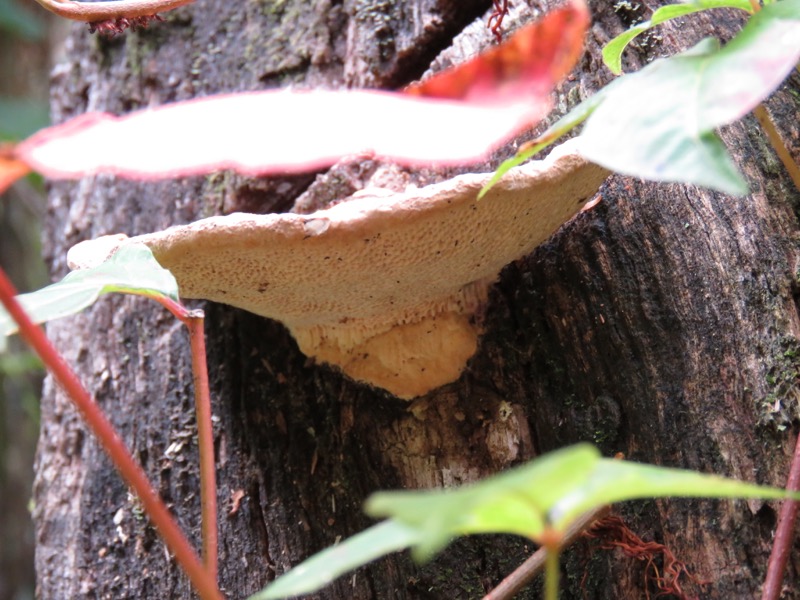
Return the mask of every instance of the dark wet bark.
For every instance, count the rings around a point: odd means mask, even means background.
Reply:
[[[218,462],[222,585],[230,598],[243,598],[313,552],[369,525],[359,506],[373,489],[451,484],[474,480],[554,448],[585,439],[636,460],[716,472],[780,486],[787,472],[798,405],[797,214],[800,198],[750,117],[723,132],[754,192],[739,200],[684,186],[647,184],[614,175],[601,190],[602,203],[578,217],[535,253],[507,268],[491,295],[481,347],[460,380],[410,404],[353,382],[303,357],[282,325],[228,307],[205,304]],[[490,4],[425,0],[398,2],[231,2],[199,0],[146,31],[103,42],[79,28],[70,39],[68,59],[54,74],[53,106],[58,121],[92,108],[117,112],[205,94],[294,84],[396,87],[418,76],[432,56]],[[189,587],[114,471],[61,394],[50,384],[44,397],[36,492],[38,586],[41,598],[189,598]],[[112,298],[75,318],[52,324],[48,331],[79,371],[193,539],[199,538],[199,497],[187,336],[161,309],[140,298]],[[314,176],[256,180],[222,174],[155,184],[133,183],[102,177],[51,187],[47,249],[55,277],[65,274],[65,249],[80,240],[108,233],[140,234],[220,212],[286,210]],[[662,542],[707,584],[703,598],[753,597],[765,572],[776,507],[775,503],[666,500],[631,503],[618,511],[641,537]],[[474,537],[453,545],[434,563],[418,568],[404,555],[392,556],[339,581],[314,598],[479,598],[533,550],[520,538]],[[581,543],[565,557],[564,598],[644,598],[643,564]],[[590,93],[611,76],[600,66],[599,47],[645,11],[595,2],[588,54],[559,93],[565,104]],[[738,23],[725,11],[665,28],[631,56],[640,62],[690,44],[710,29],[728,36]],[[800,83],[796,74],[768,104],[796,157],[800,154],[797,93]],[[795,557],[786,583],[795,588],[800,565]],[[520,597],[539,597],[535,586]]]

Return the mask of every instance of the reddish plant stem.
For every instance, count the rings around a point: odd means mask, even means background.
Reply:
[[[787,499],[782,502],[781,508],[771,553],[768,564],[767,573],[762,590],[762,600],[777,600],[781,595],[781,590],[786,567],[793,543],[795,523],[800,506],[800,502]],[[787,490],[794,491],[800,490],[800,435],[798,435],[786,487]]]
[[[800,167],[793,159],[781,137],[768,111],[762,102],[753,111],[753,112],[773,148],[792,179],[796,189],[800,190]]]
[[[133,459],[111,424],[72,370],[46,337],[42,329],[35,325],[15,299],[16,291],[1,267],[0,270],[0,301],[19,327],[20,334],[37,353],[51,374],[77,407],[86,423],[94,433],[124,479],[137,495],[146,512],[166,544],[188,576],[202,600],[223,600],[215,580],[205,568],[162,501],[150,484],[145,473]]]
[[[204,331],[204,315],[202,310],[188,310],[180,304],[166,297],[155,298],[187,327],[189,332],[191,348],[196,417],[198,430],[198,442],[200,469],[201,503],[201,522],[203,557],[207,570],[216,580],[218,569],[218,541],[216,479],[212,419]]]
[[[204,317],[201,311],[199,316],[192,316],[187,324],[190,334],[197,421],[198,425],[198,439],[200,470],[202,529],[203,556],[207,571],[216,579],[218,567],[218,545],[216,480],[215,469],[215,459],[209,385],[208,380],[204,331]]]

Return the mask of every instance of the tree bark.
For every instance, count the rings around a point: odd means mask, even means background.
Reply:
[[[601,189],[602,202],[579,215],[532,255],[506,268],[490,296],[480,348],[459,380],[409,404],[305,358],[282,325],[226,306],[198,303],[206,310],[220,501],[220,580],[228,598],[244,598],[312,553],[369,526],[360,504],[375,489],[452,485],[476,480],[558,447],[588,439],[609,455],[620,451],[631,459],[783,485],[792,451],[798,414],[798,193],[750,116],[722,132],[753,192],[737,199],[688,186],[655,184],[613,175]],[[103,41],[77,26],[69,40],[67,58],[54,72],[53,107],[56,122],[92,109],[118,113],[206,94],[290,85],[398,87],[416,78],[459,31],[489,8],[490,3],[443,0],[234,2],[198,0],[145,31]],[[45,390],[35,484],[38,590],[41,598],[189,598],[191,588],[64,396],[49,382]],[[198,470],[187,333],[161,309],[142,298],[112,297],[77,317],[48,325],[48,332],[79,372],[194,541],[199,544]],[[66,249],[81,240],[121,231],[132,236],[222,212],[287,210],[304,190],[321,202],[363,184],[376,165],[350,163],[315,184],[315,174],[260,180],[227,174],[157,183],[135,183],[104,176],[51,186],[46,246],[54,277],[64,276]],[[712,598],[754,597],[765,572],[777,507],[776,503],[669,499],[627,503],[616,510],[640,537],[663,543],[704,585],[680,579],[685,594]],[[392,555],[332,584],[312,598],[480,598],[534,550],[529,542],[508,536],[479,536],[458,541],[429,565],[417,566],[404,554]],[[642,563],[585,540],[564,557],[563,598],[640,598],[658,591]],[[602,44],[659,5],[649,0],[644,5],[593,3],[588,48],[573,77],[558,89],[560,112],[611,79],[598,57]],[[630,51],[630,67],[686,47],[709,33],[728,38],[741,24],[734,13],[720,10],[664,26]],[[797,72],[767,103],[794,157],[800,155]],[[474,26],[470,43],[458,43],[442,65],[492,37],[483,26]],[[800,557],[790,560],[786,597],[797,597]],[[403,175],[417,181],[433,181],[448,174],[428,171]],[[519,21],[530,19],[532,10],[519,6]],[[540,597],[535,584],[518,597]],[[509,146],[484,171],[514,151]]]

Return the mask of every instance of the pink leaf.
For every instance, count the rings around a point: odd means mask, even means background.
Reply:
[[[407,165],[452,165],[478,161],[515,134],[539,121],[550,110],[550,94],[555,84],[572,68],[580,52],[589,17],[583,0],[575,0],[516,33],[509,41],[461,65],[410,88],[407,93],[373,91],[273,90],[204,98],[137,112],[122,118],[94,112],[42,131],[18,146],[16,157],[48,177],[77,178],[102,172],[143,179],[192,175],[230,168],[246,174],[270,174],[314,170],[331,165],[343,156],[365,154]]]
[[[480,159],[489,149],[543,117],[550,104],[546,102],[480,106],[459,102],[424,99],[378,91],[269,91],[210,97],[134,113],[120,118],[105,114],[89,113],[58,126],[44,130],[19,146],[18,155],[36,170],[49,177],[76,178],[105,171],[133,178],[152,178],[198,174],[228,168],[251,174],[306,171],[331,165],[344,155],[369,153],[408,165],[464,163]]]

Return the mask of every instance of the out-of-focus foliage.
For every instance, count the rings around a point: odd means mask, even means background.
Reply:
[[[34,534],[30,511],[33,470],[32,466],[39,425],[39,400],[42,372],[37,360],[24,350],[19,340],[13,340],[10,352],[0,357],[0,600],[26,600],[35,598],[33,556]],[[49,19],[39,17],[43,14],[35,4],[24,0],[0,0],[0,139],[20,139],[47,124],[47,96],[50,48]],[[44,194],[35,180],[25,178],[0,197],[0,263],[7,271],[17,287],[24,291],[40,287],[48,282],[47,273],[41,258],[40,240],[41,234],[40,218],[44,210]]]
[[[47,104],[43,101],[29,98],[17,98],[0,96],[0,139],[22,139],[30,135],[37,130],[46,126],[49,121]]]
[[[23,10],[15,0],[0,0],[0,31],[29,40],[40,40],[44,37],[45,31],[45,27],[41,20],[35,17],[33,13]]]

